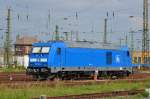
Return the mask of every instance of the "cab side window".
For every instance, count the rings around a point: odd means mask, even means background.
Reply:
[[[130,56],[130,54],[128,50],[127,52],[127,56]]]
[[[57,54],[60,55],[61,53],[61,48],[57,48]]]

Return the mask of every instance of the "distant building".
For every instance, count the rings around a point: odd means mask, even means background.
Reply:
[[[15,63],[18,65],[27,67],[28,65],[29,58],[29,54],[31,50],[32,46],[32,43],[39,41],[35,38],[33,37],[20,37],[22,38],[19,37],[18,36],[14,45],[15,51]]]
[[[4,48],[2,47],[0,47],[0,67],[2,67],[6,66],[4,57],[5,53]],[[14,56],[14,52],[13,47],[10,51],[10,55],[11,57],[9,61],[10,66],[14,65],[14,61],[15,57]]]
[[[4,52],[3,48],[0,48],[0,67],[3,66],[4,66]]]
[[[132,63],[137,64],[150,64],[150,55],[150,51],[144,53],[147,55],[149,56],[142,57],[142,51],[133,51],[132,56]],[[148,54],[149,54],[149,55],[148,55]]]

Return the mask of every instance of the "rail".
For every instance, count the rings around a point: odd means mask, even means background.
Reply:
[[[38,98],[31,98],[34,99],[93,99],[102,98],[111,97],[122,96],[126,96],[140,94],[144,92],[146,90],[142,89],[140,90],[136,90],[122,91],[118,91],[108,92],[96,93],[88,94],[74,95],[61,96],[51,97],[47,97],[43,95]]]

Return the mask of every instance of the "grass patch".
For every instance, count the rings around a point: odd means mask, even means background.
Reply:
[[[25,72],[27,70],[22,66],[18,66],[16,67],[6,67],[0,68],[0,72]]]
[[[64,84],[58,82],[55,86],[49,87],[46,85],[31,86],[18,89],[19,88],[11,88],[4,86],[0,86],[0,99],[29,99],[35,97],[39,97],[41,95],[54,96],[71,95],[78,94],[95,93],[105,92],[114,91],[129,90],[136,89],[140,89],[145,88],[147,83],[149,83],[149,80],[148,82],[140,83],[134,83],[122,82],[112,83],[96,84],[89,85],[75,86],[64,86]],[[142,97],[142,95],[139,96]],[[131,98],[134,99],[136,98]]]

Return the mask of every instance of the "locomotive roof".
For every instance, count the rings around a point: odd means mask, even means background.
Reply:
[[[39,46],[37,45],[42,46],[49,46],[54,43],[61,43],[59,42],[64,43],[65,43],[67,47],[76,48],[74,47],[79,48],[90,48],[101,49],[105,49],[116,50],[120,49],[124,50],[128,50],[129,49],[125,46],[120,48],[120,46],[109,43],[105,44],[102,42],[98,42],[84,41],[48,41],[50,42],[45,43],[47,42],[34,43],[33,45]]]
[[[105,44],[101,42],[96,42],[82,41],[75,41],[73,42],[69,41],[65,41],[66,45],[69,47],[73,47],[86,48],[91,48],[104,49],[120,49],[120,47],[119,46],[110,44],[111,43]]]

